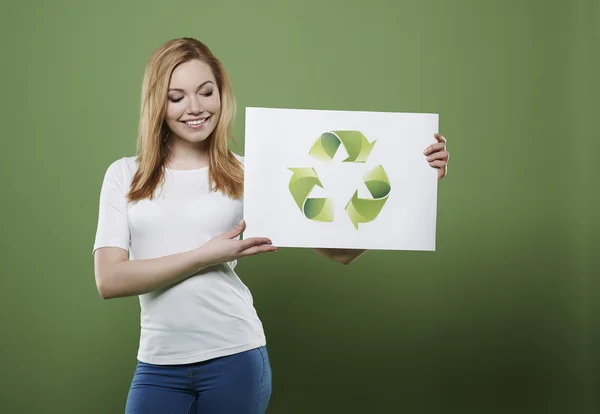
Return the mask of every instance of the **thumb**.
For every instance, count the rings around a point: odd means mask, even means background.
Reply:
[[[235,227],[228,231],[223,234],[224,239],[225,238],[229,238],[231,239],[239,236],[245,229],[246,225],[245,226],[245,221],[242,219]]]

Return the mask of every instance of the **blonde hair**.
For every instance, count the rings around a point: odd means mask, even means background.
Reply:
[[[221,103],[220,115],[214,130],[208,138],[209,180],[211,190],[215,191],[219,190],[233,198],[241,198],[243,191],[243,170],[241,164],[229,149],[228,142],[232,137],[231,132],[236,110],[236,104],[232,86],[224,67],[205,44],[193,38],[181,38],[168,41],[157,48],[152,54],[147,63],[143,79],[139,126],[137,140],[137,154],[138,168],[132,180],[128,196],[129,202],[153,197],[155,189],[164,182],[165,162],[168,156],[168,143],[169,129],[165,121],[168,89],[172,72],[179,64],[196,59],[209,65],[216,80],[220,95]]]

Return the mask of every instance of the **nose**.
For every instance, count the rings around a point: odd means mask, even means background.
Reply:
[[[193,96],[189,101],[189,106],[187,110],[188,113],[193,115],[202,113],[204,111],[201,105],[197,96]]]

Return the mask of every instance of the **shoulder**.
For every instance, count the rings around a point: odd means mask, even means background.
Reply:
[[[123,157],[116,160],[111,163],[106,170],[105,176],[107,179],[111,179],[123,184],[132,178],[135,173],[137,169],[137,157],[133,156],[129,156],[127,157]]]

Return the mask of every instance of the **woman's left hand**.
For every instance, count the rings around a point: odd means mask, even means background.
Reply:
[[[447,174],[447,167],[449,159],[449,153],[446,148],[446,139],[441,135],[436,133],[434,136],[438,142],[429,146],[425,149],[424,153],[427,157],[426,159],[430,166],[438,168],[438,180],[444,178]]]

